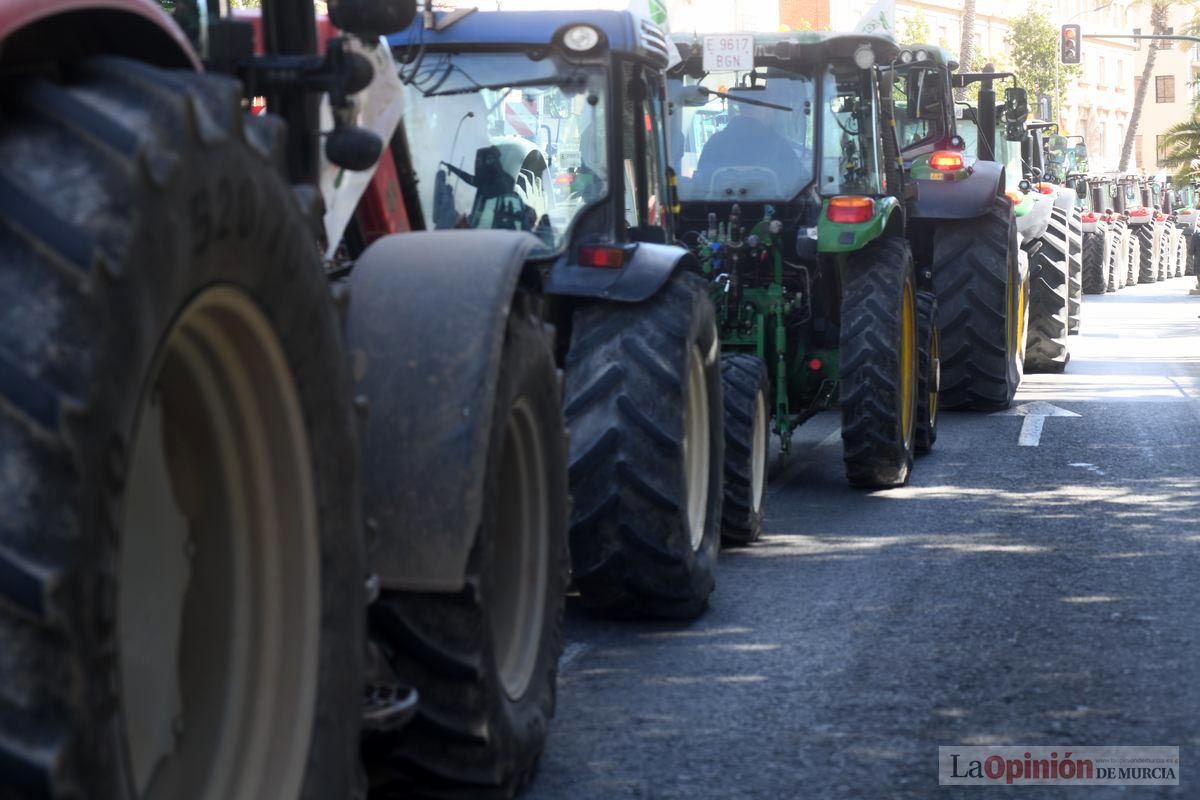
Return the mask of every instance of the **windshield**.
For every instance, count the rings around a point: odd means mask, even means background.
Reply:
[[[810,75],[772,67],[764,72],[712,72],[699,81],[687,76],[672,78],[668,87],[673,109],[671,115],[671,157],[679,182],[680,201],[789,201],[813,180],[813,83]]]
[[[937,69],[896,64],[892,87],[897,137],[900,148],[905,152],[923,145],[932,146],[945,137],[942,99],[939,84],[941,77]]]
[[[584,68],[563,62],[552,56],[533,60],[523,53],[437,54],[424,54],[403,77],[411,83],[406,96],[405,125],[427,228],[507,229],[531,231],[541,242],[535,255],[553,254],[565,246],[570,228],[583,209],[607,195],[609,176],[604,118],[607,94],[606,72],[599,68]]]

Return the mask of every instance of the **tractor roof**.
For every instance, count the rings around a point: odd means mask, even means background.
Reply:
[[[870,45],[875,54],[876,63],[885,64],[890,62],[900,50],[890,36],[839,32],[803,31],[794,32],[753,33],[755,45],[755,58],[819,64],[835,60],[853,58],[855,51],[864,44]],[[685,62],[702,60],[704,34],[689,34],[677,33],[672,36]]]
[[[479,11],[471,13],[442,30],[424,27],[421,13],[417,15],[413,23],[405,30],[387,37],[391,47],[423,47],[435,49],[495,49],[543,47],[557,44],[558,37],[565,29],[578,25],[590,25],[602,33],[609,51],[641,57],[665,66],[668,60],[665,33],[649,20],[628,11],[591,10],[587,11]],[[435,19],[440,20],[449,12],[435,12]]]

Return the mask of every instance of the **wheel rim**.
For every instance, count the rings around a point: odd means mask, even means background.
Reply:
[[[905,285],[903,296],[903,305],[901,321],[900,378],[899,384],[901,393],[901,430],[902,438],[905,443],[912,441],[915,416],[915,399],[916,351],[917,329],[915,317],[915,295],[911,283]]]
[[[549,502],[550,498],[543,437],[533,409],[522,397],[512,406],[506,426],[498,476],[498,512],[495,547],[492,556],[492,593],[490,614],[497,668],[502,686],[511,700],[516,701],[524,696],[536,671],[545,613],[545,588],[549,578],[550,520]]]
[[[687,394],[685,408],[682,456],[686,496],[687,525],[692,548],[697,551],[703,542],[707,519],[711,449],[707,385],[703,357],[699,346],[693,346],[689,359]]]
[[[756,393],[754,416],[752,430],[751,485],[751,508],[754,513],[758,513],[761,509],[764,491],[766,467],[766,436],[767,418],[765,397],[761,391]]]
[[[158,366],[140,407],[123,509],[118,570],[118,638],[123,722],[132,781],[139,799],[156,800],[186,796],[219,798],[299,797],[312,736],[319,667],[320,621],[320,552],[310,452],[301,404],[286,356],[271,324],[248,296],[227,286],[206,290],[188,305],[164,341]]]

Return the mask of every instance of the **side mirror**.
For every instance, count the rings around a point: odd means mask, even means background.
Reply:
[[[329,0],[328,7],[331,22],[338,28],[356,35],[364,39],[372,40],[401,31],[409,26],[416,14],[416,0]]]
[[[1004,121],[1020,124],[1025,122],[1029,114],[1028,97],[1026,89],[1022,87],[1010,87],[1005,89],[1004,96]]]
[[[1088,157],[1088,150],[1085,143],[1080,142],[1074,146],[1074,152],[1077,159],[1084,160]]]

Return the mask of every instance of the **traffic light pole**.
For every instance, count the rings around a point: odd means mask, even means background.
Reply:
[[[1086,39],[1127,39],[1140,40],[1144,39],[1159,40],[1172,40],[1189,41],[1195,43],[1200,43],[1200,36],[1161,34],[1163,35],[1145,34],[1081,34],[1081,38]]]

